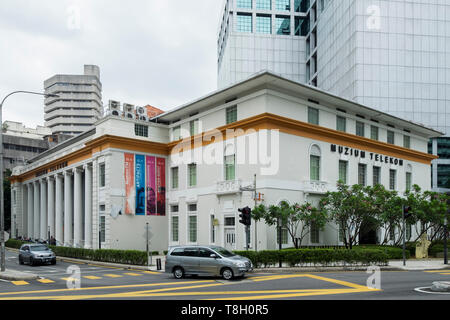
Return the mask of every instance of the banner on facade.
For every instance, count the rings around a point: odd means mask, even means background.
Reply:
[[[145,156],[141,155],[136,155],[135,157],[136,161],[135,166],[135,178],[136,198],[136,215],[145,215],[145,186]]]
[[[134,212],[135,193],[134,182],[134,155],[125,153],[124,156],[124,166],[125,188],[125,214],[133,214]]]
[[[157,215],[161,216],[165,216],[165,191],[166,187],[165,174],[165,159],[163,158],[157,158],[156,163],[156,177],[157,199]]]
[[[156,168],[155,157],[147,156],[146,159],[146,180],[147,180],[146,184],[147,188],[146,192],[147,208],[147,215],[156,215],[156,176],[155,172]]]

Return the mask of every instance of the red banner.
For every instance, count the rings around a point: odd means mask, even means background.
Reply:
[[[134,212],[135,199],[134,174],[134,154],[130,154],[124,153],[124,166],[125,188],[125,214],[133,214]]]
[[[165,201],[166,194],[165,196],[166,190],[165,192],[166,187],[165,174],[165,159],[163,158],[157,158],[156,161],[156,175],[157,205],[157,215],[161,216],[165,216],[166,211],[165,209],[166,199]]]
[[[156,176],[155,169],[156,171],[155,157],[147,156],[146,159],[146,191],[147,211],[147,215],[156,215]]]

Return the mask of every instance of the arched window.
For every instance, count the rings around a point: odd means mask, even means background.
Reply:
[[[320,148],[316,145],[312,145],[311,149],[310,150],[310,180],[315,181],[319,181],[320,179],[320,171],[321,153]]]

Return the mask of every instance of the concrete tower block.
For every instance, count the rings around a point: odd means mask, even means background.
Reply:
[[[84,65],[84,75],[88,75],[95,76],[99,79],[100,79],[100,68],[98,66],[94,65]]]

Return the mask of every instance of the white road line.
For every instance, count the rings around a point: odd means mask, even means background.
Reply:
[[[431,289],[431,287],[421,287],[413,289],[418,292],[432,294],[438,294],[449,295],[450,293],[450,292],[433,292],[422,290],[425,289]]]

